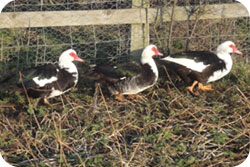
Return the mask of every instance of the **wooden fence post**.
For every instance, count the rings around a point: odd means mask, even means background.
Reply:
[[[148,9],[150,5],[149,2],[149,0],[132,0],[132,8],[140,8],[146,12],[146,20],[144,20],[145,24],[143,23],[141,23],[131,24],[131,38],[130,47],[131,55],[136,55],[140,54],[142,49],[149,44],[149,23],[148,18],[149,20],[148,13]]]

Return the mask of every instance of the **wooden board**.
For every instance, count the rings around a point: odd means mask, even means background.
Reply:
[[[249,17],[249,14],[246,8],[240,3],[235,3],[233,4],[228,4],[212,5],[200,6],[196,6],[178,7],[175,8],[174,20],[176,21],[195,20],[198,12],[202,12],[201,13],[198,18],[201,19],[215,19],[230,18]],[[154,9],[152,9],[151,7],[149,17],[150,15],[150,20],[148,21],[153,22],[157,16],[158,18],[157,13],[161,13],[162,14],[161,19],[162,17],[163,22],[171,21],[171,12],[172,12],[170,8],[166,8],[161,11]],[[196,9],[194,8],[201,9],[196,11],[196,13],[189,12],[193,10],[190,9]]]
[[[138,8],[134,8],[130,9],[106,10],[99,10],[77,11],[60,11],[38,12],[22,12],[4,13],[0,14],[0,28],[16,28],[39,27],[69,26],[101,25],[124,24],[146,23],[146,10]],[[226,18],[249,17],[248,12],[244,6],[239,3],[235,3],[233,4],[208,5],[204,8],[205,12],[199,19],[209,19]],[[157,9],[149,8],[148,11],[149,23],[154,22],[157,18],[161,17],[163,21],[170,21],[171,17],[171,8],[167,8]],[[183,21],[188,19],[189,12],[184,7],[176,7],[175,14],[175,21]],[[194,14],[189,19],[195,19]]]
[[[143,22],[145,13],[143,9],[140,13],[140,9],[124,9],[120,10],[100,10],[78,11],[64,11],[42,12],[20,12],[6,13],[0,14],[0,28],[10,28],[33,27],[44,27],[65,26],[72,26],[95,25],[99,25],[122,24],[130,24],[134,23]]]

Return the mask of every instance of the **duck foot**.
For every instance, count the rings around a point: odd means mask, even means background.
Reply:
[[[203,91],[210,91],[215,90],[210,86],[212,85],[208,85],[204,86],[202,83],[198,83],[198,89],[202,90]]]
[[[133,101],[137,101],[135,102],[139,101],[137,100],[146,101],[146,98],[144,96],[137,94],[131,94],[127,96],[129,97],[128,98],[132,100]]]
[[[51,107],[52,106],[49,102],[47,98],[43,98],[43,103]]]
[[[114,98],[118,101],[123,102],[127,101],[126,98],[125,100],[122,93],[120,93]]]
[[[138,95],[134,94],[130,94],[127,96],[131,99],[138,99]]]
[[[187,86],[187,90],[193,95],[196,96],[200,95],[196,92],[194,92],[193,88],[194,90],[194,88],[198,83],[198,81],[194,81],[192,85],[188,87]]]

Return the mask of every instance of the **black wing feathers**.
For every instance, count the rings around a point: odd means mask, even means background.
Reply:
[[[26,87],[37,87],[37,86],[33,80],[33,78],[38,77],[39,80],[44,79],[49,79],[53,77],[53,76],[57,76],[57,66],[53,64],[45,64],[45,65],[28,69],[22,72],[22,81]],[[20,80],[19,83],[20,85]]]
[[[43,79],[47,78],[48,79],[52,77],[52,76],[56,76],[57,73],[56,68],[57,70],[57,66],[52,64],[47,64],[42,66],[30,68],[25,70],[21,72],[17,71],[11,73],[4,77],[0,80],[0,84],[4,84],[17,85],[21,84],[22,81],[26,86],[26,84],[30,85],[33,80],[31,80],[35,77],[40,77],[37,79]],[[21,73],[21,78],[20,76]]]
[[[202,62],[206,65],[211,64],[213,64],[219,61],[220,61],[220,60],[217,55],[211,52],[207,51],[185,51],[187,52],[178,53],[170,55],[170,57],[177,58],[184,58],[191,59],[197,62]]]
[[[38,90],[39,86],[34,82],[33,78],[38,77],[38,79],[48,79],[52,77],[57,75],[57,66],[53,64],[47,64],[45,65],[39,66],[37,67],[29,68],[21,72],[17,71],[13,72],[10,74],[0,79],[0,86],[2,91],[8,90],[9,91],[16,91],[20,89],[23,90],[23,84],[28,91],[28,92],[32,97],[36,97],[34,92],[40,91],[42,95],[43,94],[48,92],[47,91],[50,89],[46,86],[40,90]],[[37,97],[39,96],[38,94]]]
[[[104,66],[97,66],[86,74],[85,77],[95,80],[103,84],[111,84],[115,83],[120,80],[126,77],[126,78],[135,76],[137,74],[142,71],[142,66],[138,64],[135,62],[129,62],[129,63],[117,65],[118,66],[112,66],[108,65]]]

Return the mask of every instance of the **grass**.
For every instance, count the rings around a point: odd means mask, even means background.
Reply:
[[[76,167],[80,166],[85,167],[177,167],[230,167],[235,166],[244,161],[249,152],[250,94],[250,70],[248,62],[236,57],[232,72],[228,76],[212,84],[216,91],[201,93],[199,97],[194,97],[185,90],[185,85],[176,78],[169,78],[163,69],[158,84],[152,88],[141,93],[137,101],[119,102],[110,97],[106,89],[102,88],[94,99],[93,95],[95,91],[94,83],[81,78],[76,88],[64,95],[50,100],[53,105],[50,107],[45,105],[33,106],[34,101],[29,102],[24,94],[6,95],[0,95],[0,150],[6,160],[17,167],[30,167],[34,166],[45,167]],[[79,49],[81,57],[87,59],[105,61],[109,59],[116,60],[116,55],[127,55],[129,47],[129,40],[126,34],[130,31],[129,25],[120,26],[101,26],[44,28],[21,29],[11,30],[3,29],[0,33],[2,39],[3,61],[0,65],[0,75],[8,68],[21,68],[30,66],[31,62],[41,63],[54,60],[63,48],[72,46]],[[200,20],[195,27],[196,21],[180,22],[174,22],[172,35],[172,52],[184,51],[187,38],[192,40],[189,46],[191,50],[203,50],[208,49],[215,50],[217,45],[220,41],[231,39],[247,53],[249,39],[249,19]],[[164,23],[160,20],[150,26],[150,42],[155,44],[166,53],[167,46],[166,42],[169,37],[169,22]],[[162,8],[162,2],[158,3]],[[19,60],[15,55],[19,55]],[[124,56],[124,60],[128,58]]]
[[[216,167],[222,166],[226,167],[236,166],[245,160],[249,152],[250,92],[250,69],[247,63],[241,62],[235,65],[231,73],[220,81],[212,83],[216,91],[201,93],[199,97],[194,97],[185,91],[185,86],[177,79],[173,78],[169,79],[163,70],[161,77],[157,85],[143,92],[137,101],[118,102],[109,96],[105,88],[98,90],[96,106],[93,97],[95,89],[92,82],[80,80],[78,86],[65,95],[51,100],[52,107],[42,105],[35,107],[29,104],[25,96],[21,94],[4,98],[0,103],[0,148],[8,162],[20,167],[42,166],[60,166],[113,167],[120,166],[131,167],[144,166],[165,167],[171,166],[186,167],[201,167],[205,166]]]

